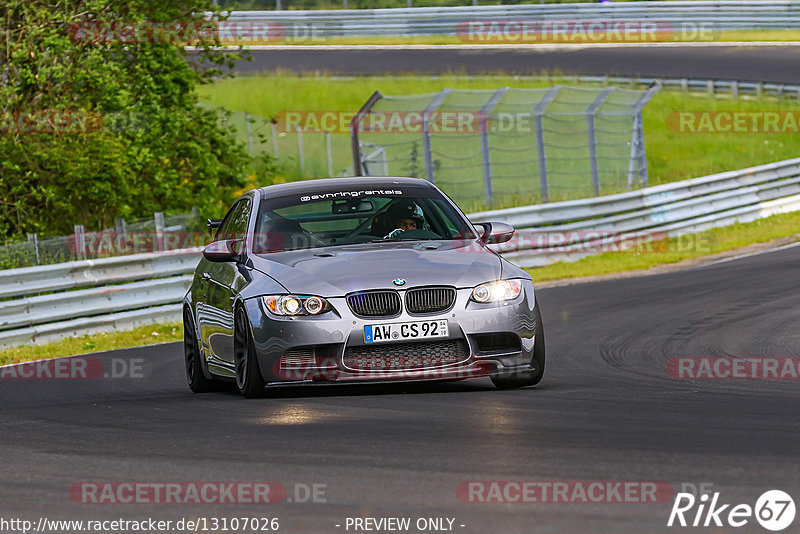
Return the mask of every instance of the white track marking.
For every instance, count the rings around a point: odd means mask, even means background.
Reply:
[[[349,45],[339,44],[291,45],[273,44],[241,45],[242,49],[252,51],[279,51],[334,50],[338,51],[377,50],[488,50],[496,51],[511,50],[548,51],[580,50],[595,48],[672,48],[743,47],[800,47],[800,41],[713,42],[699,42],[622,43],[552,43],[530,44],[448,44],[439,45],[419,44],[369,44]],[[240,45],[229,45],[215,48],[226,50],[238,50]],[[198,48],[189,46],[185,49],[192,51]]]
[[[750,257],[766,254],[780,251],[800,246],[800,241],[769,249],[742,254],[706,263],[699,266],[696,268],[700,268],[715,265]]]

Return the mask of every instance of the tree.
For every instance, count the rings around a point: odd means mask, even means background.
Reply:
[[[220,126],[216,112],[198,106],[195,86],[207,82],[241,57],[241,52],[227,52],[215,47],[220,42],[213,25],[225,17],[207,0],[173,0],[164,3],[147,0],[5,0],[0,8],[0,34],[4,43],[0,57],[0,235],[13,238],[29,232],[60,234],[72,232],[72,225],[82,223],[90,230],[109,226],[115,217],[144,217],[155,211],[187,211],[192,205],[207,213],[219,213],[230,202],[229,193],[245,186],[249,156],[230,130]],[[196,46],[196,52],[186,53],[185,45]]]

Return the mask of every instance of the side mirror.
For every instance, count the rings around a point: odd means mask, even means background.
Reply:
[[[213,238],[216,231],[222,223],[223,219],[207,219],[206,227],[208,228],[209,235]]]
[[[240,261],[240,255],[237,249],[241,242],[240,240],[224,240],[220,241],[212,242],[203,249],[203,255],[208,261],[215,262],[236,262]]]
[[[485,244],[498,244],[507,242],[513,237],[515,230],[512,226],[502,222],[487,222],[478,224],[484,228],[484,231],[480,238]]]

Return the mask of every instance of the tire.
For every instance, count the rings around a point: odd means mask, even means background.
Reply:
[[[243,308],[239,307],[236,312],[235,319],[234,348],[235,372],[235,381],[236,389],[246,398],[257,398],[265,395],[265,383],[260,371],[258,360],[256,356],[249,321]]]
[[[512,389],[533,386],[539,383],[543,379],[545,368],[545,338],[543,325],[538,300],[535,304],[536,310],[536,337],[534,345],[534,354],[531,363],[532,370],[518,373],[513,377],[491,377],[493,384],[499,389]]]
[[[214,391],[218,390],[218,385],[214,380],[207,378],[203,371],[203,366],[202,357],[199,348],[193,317],[189,308],[185,308],[183,316],[184,328],[184,345],[185,367],[188,386],[195,393],[202,393]]]

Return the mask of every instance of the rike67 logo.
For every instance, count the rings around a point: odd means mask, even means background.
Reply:
[[[780,490],[770,490],[762,494],[753,505],[743,503],[737,504],[725,503],[721,501],[719,491],[712,494],[704,493],[698,497],[691,493],[678,493],[675,498],[667,526],[696,527],[722,527],[727,526],[737,528],[756,522],[765,529],[776,532],[784,530],[793,523],[796,512],[795,504],[791,496]]]

